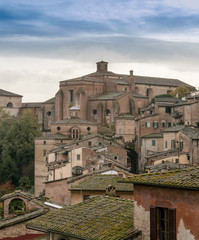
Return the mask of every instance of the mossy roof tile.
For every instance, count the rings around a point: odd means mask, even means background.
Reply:
[[[133,226],[133,202],[129,200],[126,200],[119,198],[104,196],[98,196],[85,201],[75,205],[65,207],[61,209],[52,211],[34,220],[30,221],[27,225],[28,228],[36,229],[45,231],[56,232],[62,235],[67,236],[71,236],[76,238],[85,239],[95,240],[104,239],[114,240],[118,239],[122,240],[127,239],[131,237],[138,232]]]
[[[115,187],[116,191],[124,191],[133,192],[133,184],[124,183],[122,182],[117,182],[122,180],[120,179],[123,179],[115,175],[105,175],[99,174],[101,175],[95,175],[91,176],[84,181],[83,181],[76,185],[71,187],[71,190],[81,190],[100,191],[105,191],[107,187],[111,185],[111,186]]]
[[[183,188],[188,189],[199,190],[199,167],[195,167],[193,168],[179,169],[174,171],[170,171],[155,173],[145,174],[135,175],[131,177],[129,177],[123,180],[125,182],[130,182],[135,184],[148,185],[152,185],[168,187],[177,188]]]

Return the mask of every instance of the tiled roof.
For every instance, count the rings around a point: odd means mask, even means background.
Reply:
[[[25,108],[34,108],[35,107],[40,108],[42,104],[41,102],[26,102],[28,103],[24,102],[26,103],[22,103],[22,107]]]
[[[150,97],[146,96],[145,96],[135,92],[133,92],[132,95],[134,98],[144,98],[148,99]]]
[[[171,127],[164,130],[162,131],[165,132],[177,132],[184,128],[184,125],[178,125]]]
[[[86,75],[87,76],[84,76],[76,78],[66,80],[62,81],[61,82],[61,83],[71,81],[81,81],[96,82],[102,82],[104,81],[98,78]]]
[[[146,135],[142,136],[142,138],[162,138],[163,137],[162,133],[153,133]]]
[[[22,96],[11,92],[5,91],[7,90],[0,89],[0,96],[4,96],[15,97],[22,97]]]
[[[194,139],[199,139],[199,129],[187,127],[184,128],[179,131],[181,132],[189,137],[189,138]]]
[[[133,226],[133,202],[129,200],[125,200],[120,198],[100,196],[98,196],[85,201],[75,205],[69,206],[63,208],[58,210],[52,211],[28,223],[27,227],[32,229],[54,232],[65,236],[69,236],[80,239],[97,240],[119,240],[132,239],[136,231]]]
[[[115,187],[116,191],[128,191],[132,192],[133,190],[133,185],[125,183],[118,182],[118,180],[121,180],[121,178],[114,175],[94,175],[90,177],[76,185],[71,187],[71,190],[82,190],[105,191],[108,186],[110,185],[114,187]]]
[[[43,104],[54,104],[55,102],[55,97],[52,98],[47,100],[48,101],[43,102]]]
[[[140,84],[156,85],[167,86],[174,86],[172,87],[184,86],[191,87],[191,85],[187,84],[186,83],[181,81],[177,79],[163,78],[156,77],[140,76],[134,76],[135,80],[135,83]]]
[[[93,97],[88,100],[112,100],[117,99],[126,94],[128,92],[123,91],[121,92],[106,92]]]
[[[123,180],[123,181],[128,182],[135,183],[133,184],[150,185],[159,186],[177,188],[191,189],[195,190],[199,190],[199,167],[195,167],[197,168],[188,168],[180,170],[170,171],[158,173],[146,174],[134,175],[133,177],[129,177]]]

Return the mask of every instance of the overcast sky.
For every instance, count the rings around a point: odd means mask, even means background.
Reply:
[[[199,86],[199,7],[198,0],[47,0],[0,0],[0,88],[23,95],[23,102],[44,101],[54,96],[59,87],[59,81],[88,74],[96,70],[96,62],[103,60],[109,62],[109,70],[118,73],[128,74],[132,68],[135,75],[155,76],[177,78],[197,87]]]

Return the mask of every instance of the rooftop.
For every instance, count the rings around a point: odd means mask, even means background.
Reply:
[[[66,125],[75,124],[83,124],[96,125],[95,123],[85,120],[83,120],[77,117],[73,117],[67,120],[62,120],[55,122],[51,123],[52,125],[59,124],[68,124]]]
[[[61,209],[52,211],[28,223],[26,227],[33,229],[46,232],[48,231],[57,233],[66,236],[68,236],[80,239],[97,240],[117,240],[134,239],[133,236],[138,236],[139,231],[134,229],[133,222],[133,201],[113,197],[103,196],[99,196],[97,197],[91,198],[85,201],[75,205],[65,207]]]
[[[180,132],[181,132],[187,136],[192,139],[199,139],[199,129],[197,128],[186,127],[180,130]]]
[[[129,177],[123,180],[123,181],[141,185],[150,185],[166,187],[177,188],[186,189],[199,190],[199,167],[194,167],[196,168],[177,169],[179,170],[163,172],[146,174],[135,175],[131,177]]]
[[[116,191],[126,191],[133,192],[133,183],[132,185],[130,184],[119,182],[117,181],[120,180],[121,180],[121,178],[114,175],[94,175],[92,176],[91,176],[85,180],[74,186],[72,186],[70,190],[81,190],[100,191],[105,191],[107,187],[111,185],[111,186],[115,187]]]
[[[146,135],[142,136],[142,138],[162,138],[163,137],[162,133],[153,133]]]
[[[112,100],[117,99],[126,94],[128,92],[122,91],[120,92],[107,92],[100,94],[97,95],[89,99],[90,100]]]
[[[5,90],[1,89],[0,90],[0,96],[4,96],[13,97],[22,97],[22,95],[19,95]]]

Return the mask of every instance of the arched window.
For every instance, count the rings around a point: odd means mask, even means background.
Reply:
[[[97,110],[95,108],[93,111],[93,115],[96,115],[97,114]]]
[[[21,199],[16,198],[16,199],[11,200],[11,202],[9,204],[9,212],[10,214],[14,214],[20,211],[26,212],[24,211],[26,211],[26,207],[25,202]]]
[[[46,115],[48,116],[46,117],[50,117],[51,116],[51,112],[49,110]]]
[[[71,138],[74,139],[79,139],[79,129],[77,128],[72,128],[71,131]]]
[[[108,108],[107,110],[106,108],[105,113],[107,116],[111,114],[111,112]]]
[[[12,108],[13,107],[13,103],[11,102],[10,101],[7,105],[8,108]]]

